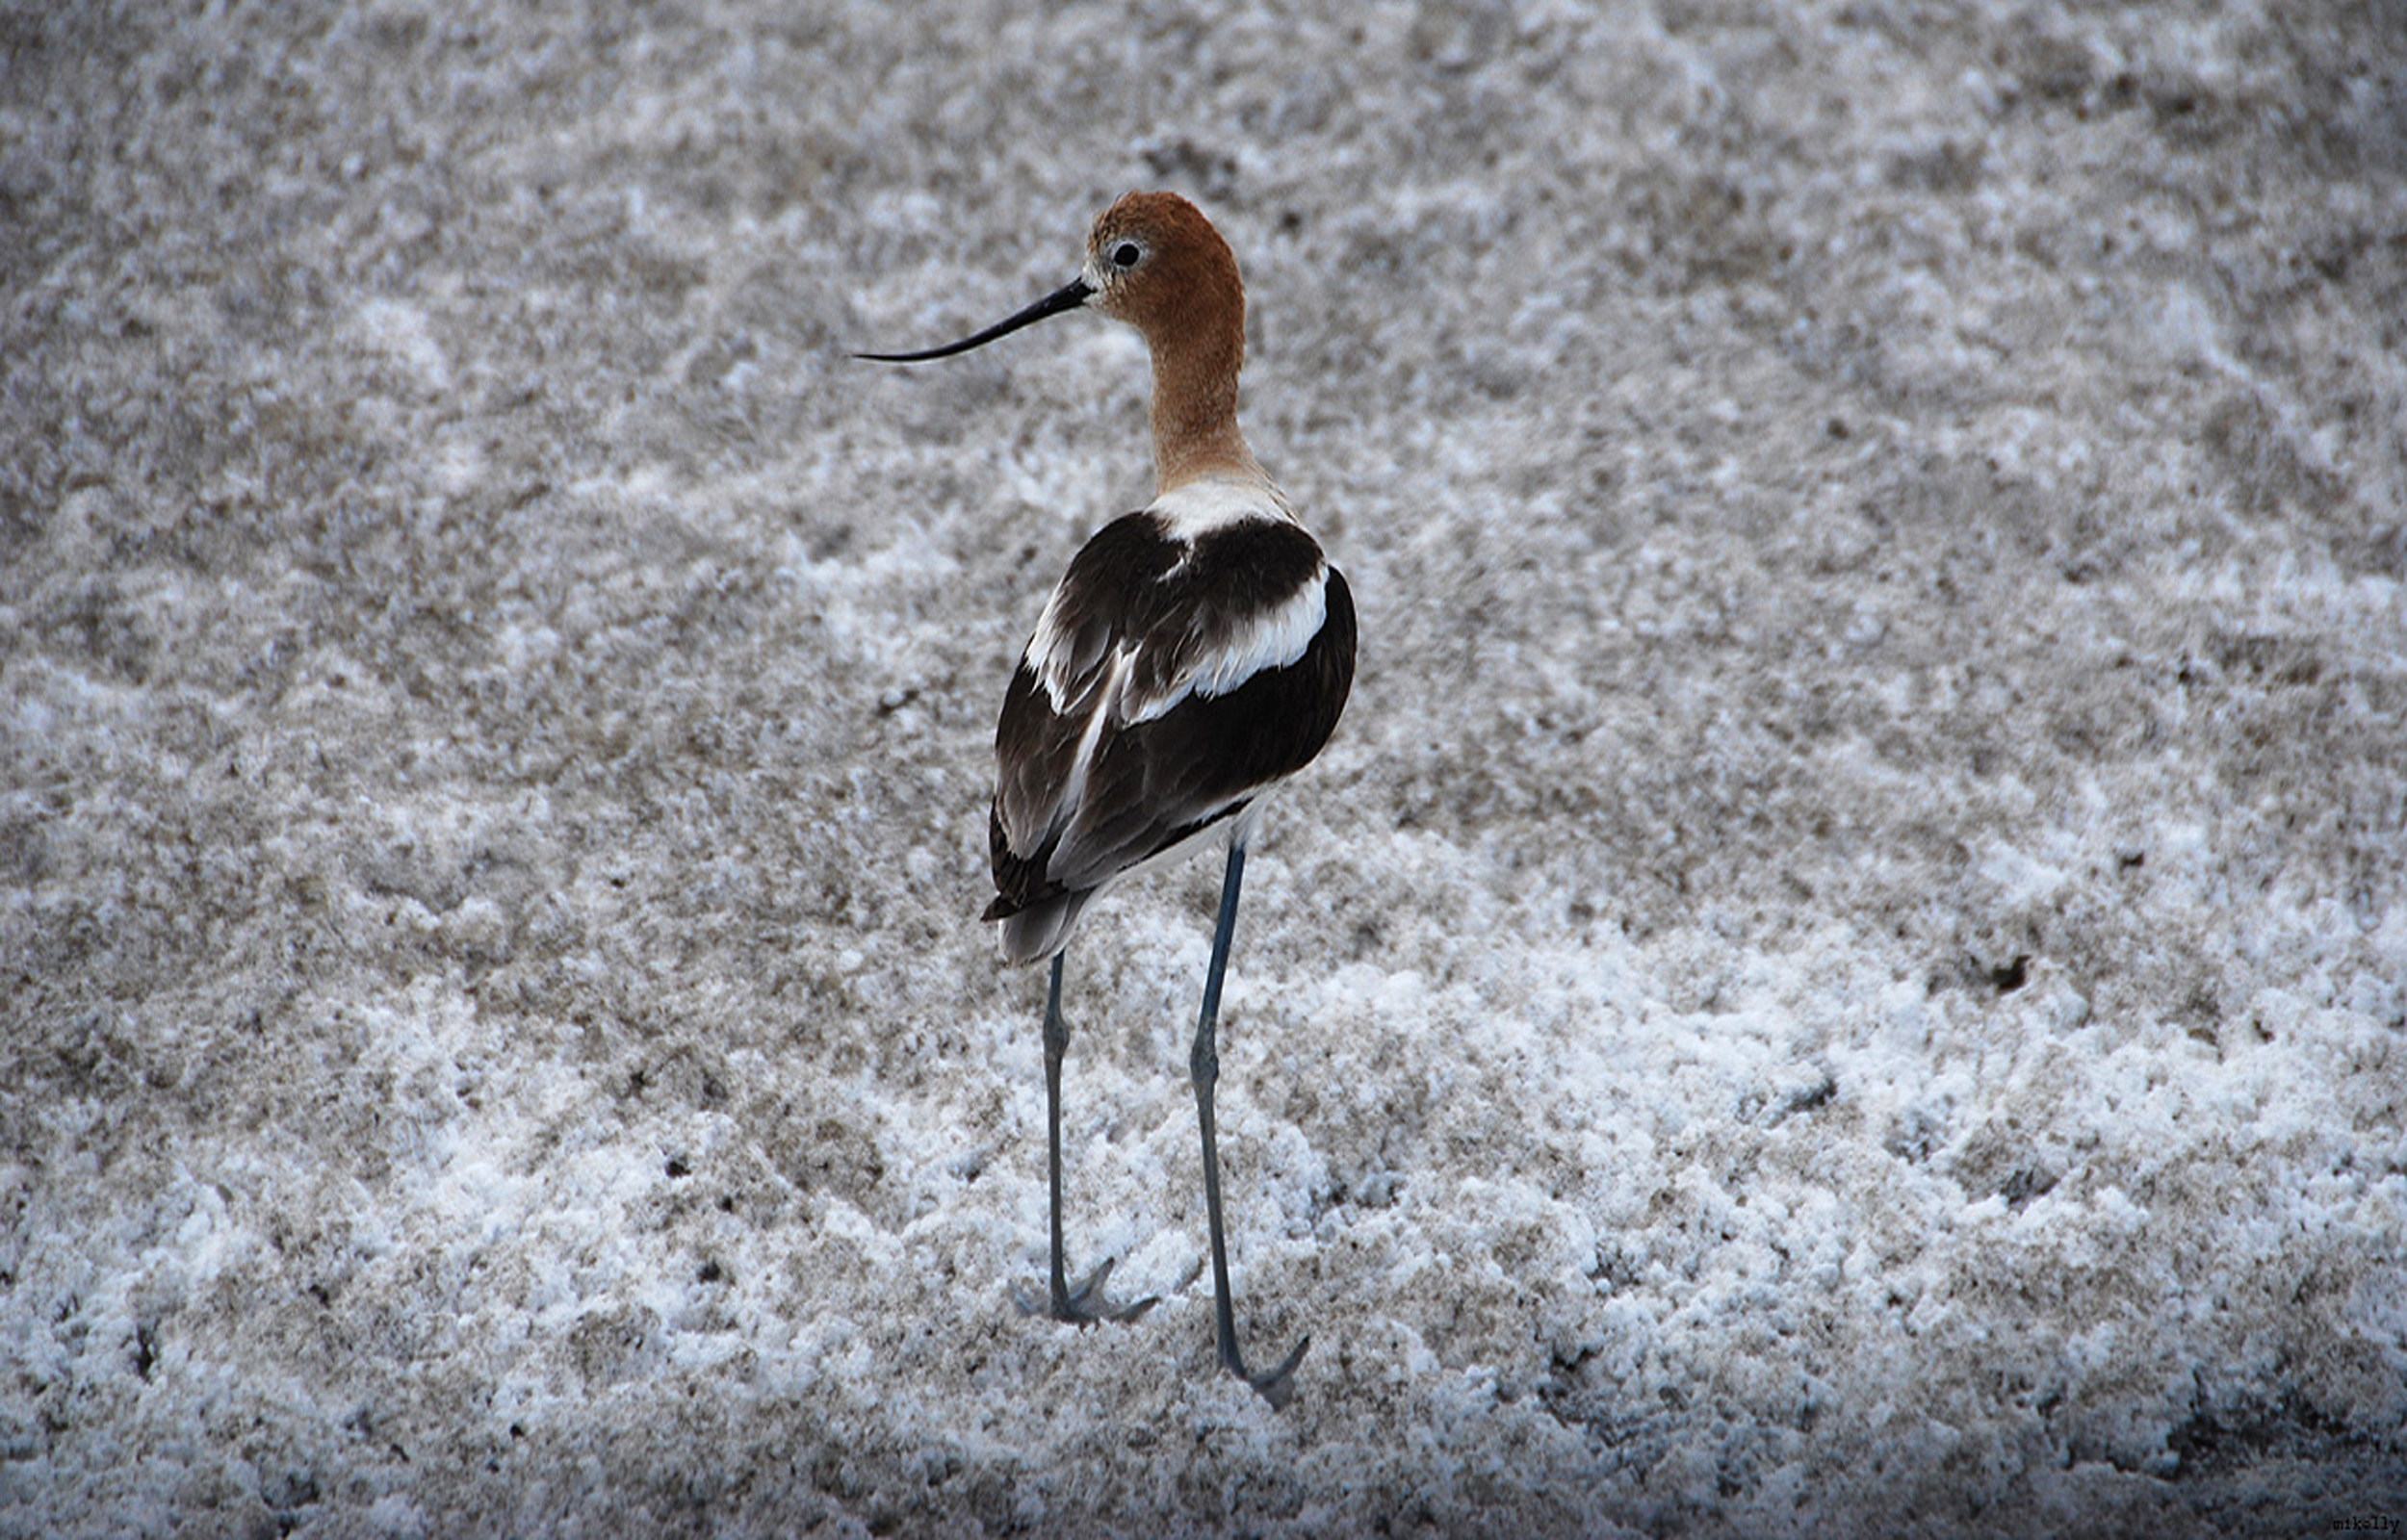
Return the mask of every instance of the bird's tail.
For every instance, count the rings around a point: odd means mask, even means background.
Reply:
[[[1065,892],[1043,900],[1001,918],[1000,945],[1005,962],[1020,965],[1048,959],[1064,947],[1071,930],[1092,895],[1092,890]]]

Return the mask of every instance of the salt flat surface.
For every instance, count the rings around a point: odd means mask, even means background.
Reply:
[[[2372,6],[1505,5],[498,7],[401,1],[359,8],[8,6],[0,48],[0,1531],[31,1535],[2313,1533],[2407,1505],[2407,11]],[[1242,1332],[1257,1359],[1313,1338],[1284,1414],[1214,1373],[1187,1046],[1219,869],[1202,857],[1098,905],[1071,957],[1071,1246],[1163,1302],[1137,1324],[1081,1332],[1017,1314],[1046,1248],[1038,974],[999,970],[981,908],[992,711],[1048,583],[1091,528],[1149,496],[1141,347],[1086,316],[914,372],[845,357],[954,338],[1065,282],[1093,210],[1139,185],[1188,192],[1229,235],[1254,295],[1248,427],[1359,597],[1364,662],[1338,742],[1270,811],[1252,866],[1224,1024],[1221,1097]]]

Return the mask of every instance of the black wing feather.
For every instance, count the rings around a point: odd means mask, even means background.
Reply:
[[[1056,599],[1058,633],[1072,638],[1072,686],[1058,713],[1028,658],[1015,672],[997,727],[998,788],[990,818],[990,848],[998,895],[984,916],[996,920],[1090,890],[1198,831],[1243,808],[1262,788],[1309,763],[1330,738],[1350,690],[1356,653],[1356,617],[1348,585],[1304,530],[1286,522],[1253,521],[1184,542],[1170,538],[1151,515],[1136,513],[1105,526],[1074,559]],[[1094,694],[1109,685],[1112,661],[1133,643],[1133,688],[1140,697],[1165,694],[1249,622],[1316,581],[1325,584],[1323,624],[1294,664],[1262,670],[1221,696],[1189,695],[1169,710],[1145,722],[1106,721],[1076,798],[1065,796],[1095,711],[1111,709]]]

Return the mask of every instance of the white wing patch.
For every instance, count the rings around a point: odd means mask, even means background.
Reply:
[[[1124,647],[1115,654],[1088,700],[1089,717],[1081,731],[1079,743],[1057,803],[1057,820],[1064,824],[1075,817],[1085,799],[1086,786],[1105,733],[1117,712],[1115,708],[1135,655],[1133,649]]]
[[[1292,666],[1302,658],[1326,621],[1326,567],[1291,598],[1251,619],[1219,647],[1197,657],[1193,665],[1152,699],[1123,703],[1123,719],[1132,724],[1153,720],[1172,710],[1191,694],[1208,699],[1230,693],[1263,671]]]
[[[1073,637],[1064,630],[1061,620],[1068,586],[1066,578],[1049,596],[1023,653],[1023,662],[1035,672],[1052,711],[1057,715],[1067,714],[1071,704],[1069,697],[1073,682]]]

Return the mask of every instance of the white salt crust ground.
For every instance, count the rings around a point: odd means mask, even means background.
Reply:
[[[808,3],[485,9],[7,5],[0,38],[0,1531],[30,1535],[2307,1533],[2407,1515],[2407,7],[1313,5],[1243,11]],[[1360,596],[1363,667],[1341,737],[1265,822],[1229,984],[1221,1090],[1243,1333],[1259,1359],[1313,1337],[1285,1414],[1213,1373],[1187,1043],[1219,870],[1204,858],[1098,906],[1071,959],[1073,1258],[1164,1301],[1139,1324],[1078,1333],[1015,1312],[1045,1250],[1038,975],[995,966],[982,886],[992,710],[1048,583],[1089,530],[1148,496],[1141,348],[1091,317],[914,372],[844,355],[955,337],[1064,282],[1092,211],[1138,185],[1197,196],[1237,247],[1255,296],[1250,430]]]

